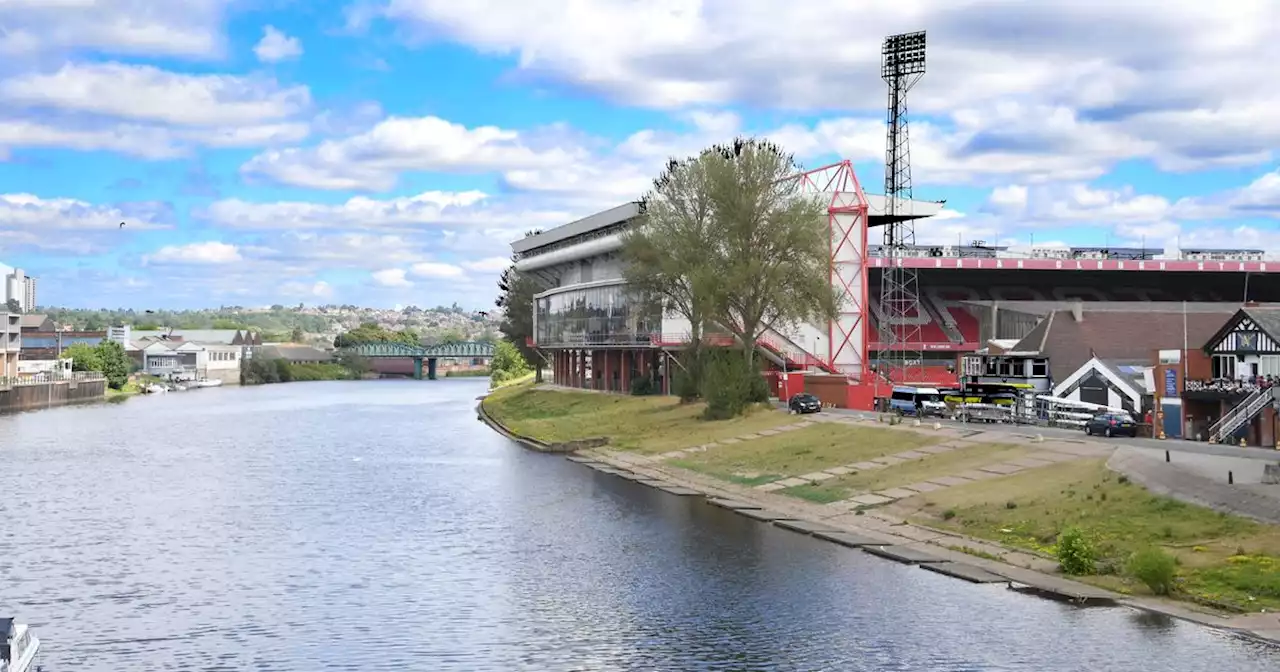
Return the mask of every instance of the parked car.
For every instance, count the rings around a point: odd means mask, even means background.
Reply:
[[[1136,437],[1137,425],[1130,414],[1109,412],[1096,415],[1085,424],[1084,430],[1087,435],[1099,434],[1107,437],[1118,436]]]
[[[817,413],[821,411],[822,405],[821,400],[812,394],[806,393],[799,393],[790,398],[788,405],[790,411],[798,414]]]

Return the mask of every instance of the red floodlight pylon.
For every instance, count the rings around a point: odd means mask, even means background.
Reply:
[[[867,267],[868,227],[869,204],[849,160],[844,160],[833,164],[799,173],[789,178],[795,180],[801,193],[820,196],[827,204],[830,252],[830,280],[838,298],[837,317],[825,326],[826,363],[853,380],[864,381],[868,374],[869,308]]]

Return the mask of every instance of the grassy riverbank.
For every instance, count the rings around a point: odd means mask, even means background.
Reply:
[[[1058,536],[1067,527],[1082,529],[1095,549],[1097,574],[1082,579],[1120,592],[1145,593],[1147,589],[1129,575],[1128,560],[1137,552],[1150,547],[1160,548],[1177,559],[1176,588],[1185,597],[1251,611],[1280,609],[1280,528],[1158,496],[1107,469],[1103,460],[1087,460],[942,490],[899,502],[895,508],[908,509],[913,521],[1018,548],[1052,556]]]
[[[1080,530],[1093,551],[1094,573],[1076,578],[1124,593],[1150,594],[1130,563],[1136,553],[1156,549],[1176,559],[1173,597],[1249,611],[1280,609],[1280,529],[1155,495],[1106,468],[1104,460],[1066,456],[1061,461],[1002,476],[986,472],[982,479],[900,499],[886,506],[886,513],[914,522],[1006,548],[1056,559],[1060,535],[1071,527]],[[542,389],[521,385],[496,391],[484,401],[487,411],[514,432],[549,442],[608,437],[611,449],[653,455],[719,442],[714,448],[671,456],[662,463],[744,487],[775,483],[776,493],[815,503],[837,502],[859,494],[884,491],[1024,459],[1041,450],[1010,435],[1009,443],[944,442],[929,432],[900,427],[821,423],[776,434],[759,432],[796,424],[799,418],[763,407],[744,417],[726,421],[703,421],[699,404],[682,405],[668,397],[635,397]]]

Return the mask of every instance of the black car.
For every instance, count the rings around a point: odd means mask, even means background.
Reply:
[[[1099,434],[1107,437],[1118,436],[1136,437],[1137,425],[1131,416],[1126,413],[1102,413],[1095,416],[1085,424],[1084,430],[1087,435],[1095,435]]]
[[[788,406],[790,411],[798,414],[817,413],[821,411],[822,405],[821,400],[812,394],[805,393],[801,393],[793,396],[789,401]]]

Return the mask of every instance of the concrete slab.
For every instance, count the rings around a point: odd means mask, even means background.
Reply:
[[[764,492],[772,492],[784,489],[787,487],[777,482],[772,482],[755,486],[755,489]]]
[[[917,449],[920,452],[931,454],[939,454],[954,451],[956,447],[945,444],[939,444],[941,445],[928,446]]]
[[[895,536],[908,539],[917,542],[931,542],[947,536],[926,528],[890,523],[889,526]],[[892,543],[902,543],[900,542],[889,542]]]
[[[814,473],[805,474],[797,477],[811,483],[814,482],[819,482],[835,478],[834,474],[823,472],[812,472]]]
[[[956,475],[952,475],[948,476],[943,476],[931,479],[929,482],[944,486],[945,487],[954,487],[974,482],[973,480]]]
[[[840,531],[817,531],[812,533],[814,537],[842,545],[847,547],[858,548],[874,545],[881,545],[885,542],[877,538],[852,532]]]
[[[797,478],[793,477],[774,482],[784,487],[794,487],[807,484],[809,482],[801,478]]]
[[[681,486],[669,485],[659,487],[659,489],[670,494],[681,496],[701,496],[703,493],[693,489]]]
[[[747,502],[717,497],[712,497],[707,499],[707,503],[716,506],[732,510],[747,509],[758,509],[763,508],[758,505]]]
[[[903,489],[912,490],[921,493],[925,493],[937,491],[945,488],[947,486],[940,485],[926,481],[902,486]]]
[[[852,497],[848,500],[864,506],[874,506],[888,503],[894,501],[892,498],[876,494],[863,494]]]
[[[922,452],[915,450],[911,450],[894,454],[889,457],[897,457],[902,460],[916,460],[923,459],[929,456],[929,453]]]
[[[876,462],[865,461],[846,465],[856,471],[865,471],[885,468],[886,465]]]
[[[910,546],[882,545],[880,546],[864,546],[863,550],[874,555],[907,564],[920,564],[942,562],[946,561]]]
[[[841,476],[853,473],[854,470],[848,467],[844,466],[839,466],[824,470],[827,473],[837,476]]]
[[[659,480],[648,478],[643,478],[641,479],[637,479],[637,483],[651,487],[660,487],[668,485],[666,482]]]
[[[759,434],[751,433],[747,433],[736,438],[742,441],[747,441],[755,439],[761,438]]]
[[[1054,464],[1054,462],[1029,456],[1009,460],[1008,464],[1020,466],[1030,469],[1040,468]]]
[[[822,523],[799,520],[777,520],[773,522],[777,527],[804,534],[812,534],[816,532],[836,532],[840,529]]]
[[[921,493],[915,491],[902,489],[903,488],[893,488],[875,492],[874,494],[895,500],[909,498],[917,495]]]
[[[1001,463],[981,467],[977,470],[1000,475],[1007,475],[1017,473],[1025,470],[1023,466],[1007,463]]]
[[[955,562],[937,562],[918,565],[927,570],[968,581],[972,583],[1009,583],[1008,579],[981,568],[966,564]]]
[[[742,439],[734,438],[721,439],[719,443],[729,445],[740,443]]]
[[[965,470],[955,475],[957,476],[975,481],[981,481],[996,478],[1001,474],[999,474],[977,470]]]
[[[1081,457],[1073,454],[1050,451],[1040,451],[1032,455],[1035,459],[1047,461],[1053,463],[1059,463],[1081,459]]]
[[[787,515],[779,512],[761,509],[739,509],[734,512],[754,520],[765,522],[773,522],[779,520],[787,520],[791,518]]]
[[[582,463],[587,463],[596,462],[596,460],[588,457],[574,455],[570,455],[564,458],[571,462]]]
[[[773,436],[779,434],[781,430],[769,429],[760,430],[759,434],[763,436]]]
[[[685,456],[685,453],[682,451],[669,451],[671,452],[664,453],[657,456],[660,459],[666,460],[667,459],[672,459]]]
[[[885,457],[877,458],[871,461],[886,466],[891,466],[903,463],[909,461],[904,459],[893,456],[887,456]]]

